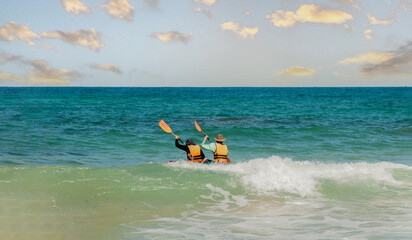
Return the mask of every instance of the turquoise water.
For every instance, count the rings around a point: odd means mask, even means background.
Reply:
[[[412,96],[411,88],[0,88],[0,239],[181,239],[214,238],[251,239],[409,239],[412,234]],[[211,136],[221,133],[228,139],[229,155],[234,163],[226,166],[191,164],[181,160],[185,154],[174,146],[174,137],[159,128],[158,123],[162,118],[181,139],[192,138],[199,143],[204,137],[195,129],[193,121],[197,120],[204,132]],[[174,164],[166,164],[168,160],[178,161]],[[207,157],[212,158],[211,152],[205,152]]]
[[[199,143],[204,137],[195,129],[193,121],[197,120],[206,134],[213,136],[221,132],[227,137],[231,158],[235,161],[247,161],[254,158],[265,158],[275,155],[300,160],[328,162],[346,162],[361,161],[374,162],[387,161],[411,165],[412,141],[412,90],[408,88],[0,88],[0,162],[4,165],[58,165],[107,167],[112,166],[134,166],[151,162],[161,162],[183,158],[184,154],[175,148],[173,136],[162,131],[157,124],[162,118],[182,139],[192,138]]]

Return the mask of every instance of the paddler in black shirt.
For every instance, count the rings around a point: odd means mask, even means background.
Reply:
[[[185,145],[181,145],[179,142],[179,136],[176,136],[175,145],[178,148],[182,150],[186,151],[187,155],[188,162],[208,163],[208,160],[205,156],[199,145],[195,145],[197,144],[191,139],[187,139]]]

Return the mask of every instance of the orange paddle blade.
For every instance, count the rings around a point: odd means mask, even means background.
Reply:
[[[198,124],[196,120],[194,121],[196,129],[200,132],[202,132],[202,130]]]
[[[170,127],[162,120],[160,120],[159,125],[164,131],[168,133],[172,133],[172,131]]]
[[[231,161],[227,156],[227,163],[231,163]]]

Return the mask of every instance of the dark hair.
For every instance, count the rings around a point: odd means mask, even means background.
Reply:
[[[186,146],[191,145],[196,145],[196,144],[193,140],[189,138],[189,139],[186,140]]]

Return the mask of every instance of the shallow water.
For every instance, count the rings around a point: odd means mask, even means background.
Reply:
[[[4,166],[0,168],[1,215],[0,230],[3,237],[26,233],[38,232],[42,239],[167,239],[196,238],[271,239],[323,239],[350,238],[363,239],[408,239],[412,232],[412,210],[410,203],[412,196],[412,167],[387,162],[377,163],[347,163],[341,164],[306,162],[300,162],[274,156],[266,159],[258,159],[226,165],[203,165],[184,162],[143,164],[139,166],[106,168],[63,166],[32,166],[16,167]]]

